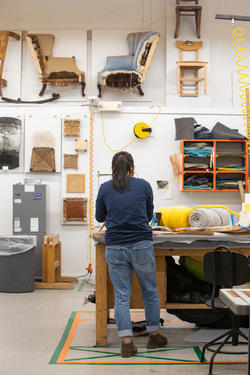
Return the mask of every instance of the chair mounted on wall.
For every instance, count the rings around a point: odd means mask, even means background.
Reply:
[[[201,18],[202,7],[198,5],[198,0],[176,0],[176,23],[175,36],[173,37],[177,38],[179,34],[179,32],[181,16],[194,16],[195,18],[196,32],[197,38],[200,38],[200,34]],[[191,3],[187,6],[186,3]]]
[[[39,96],[43,95],[46,89],[48,84],[55,86],[68,86],[77,84],[81,85],[82,96],[85,96],[84,90],[85,88],[85,73],[79,70],[76,65],[75,57],[52,57],[52,49],[55,38],[53,34],[29,34],[25,31],[24,34],[26,40],[36,67],[38,74],[41,76],[40,81],[43,85],[41,90]]]
[[[180,96],[199,96],[199,82],[204,81],[204,95],[207,91],[207,62],[199,61],[199,49],[202,47],[203,43],[202,41],[192,42],[194,41],[176,41],[176,45],[180,51],[180,60],[176,62],[177,64],[177,89]],[[189,52],[195,51],[195,60],[183,60],[183,52]],[[185,86],[182,83],[187,82],[192,85],[188,87],[195,89],[194,92],[188,92],[184,90]],[[194,76],[192,77],[184,77],[185,72],[192,72]],[[203,75],[199,77],[199,71],[203,69]]]
[[[10,31],[0,31],[0,96],[2,96],[2,87],[6,87],[7,85],[7,80],[3,79],[2,77],[5,59],[8,42],[9,37],[12,37],[19,41],[20,37],[18,34]]]
[[[144,95],[141,86],[144,82],[145,77],[150,65],[150,63],[160,36],[158,32],[138,32],[128,34],[127,38],[129,49],[129,55],[121,56],[110,56],[106,58],[106,64],[103,70],[98,73],[98,83],[97,85],[99,93],[98,97],[101,97],[102,86],[120,89],[125,91],[132,88],[137,88],[140,95]]]

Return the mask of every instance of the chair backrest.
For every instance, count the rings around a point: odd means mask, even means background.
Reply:
[[[140,32],[136,33],[132,33],[127,36],[128,43],[129,47],[129,51],[130,55],[134,56],[132,68],[138,72],[142,75],[142,82],[149,68],[150,63],[160,36],[158,32]]]
[[[42,76],[46,76],[47,72],[47,64],[46,62],[49,57],[52,56],[52,49],[54,41],[54,35],[52,34],[29,34],[25,32],[24,34],[33,59],[35,63],[38,74],[41,74]]]
[[[8,31],[0,31],[0,64],[0,78],[1,80],[3,69],[4,63],[7,47],[8,43],[8,39],[9,35]]]
[[[196,55],[195,54],[195,58],[198,62],[199,57],[199,53],[198,50],[203,46],[203,42],[202,41],[192,42],[194,41],[190,41],[186,40],[188,41],[176,41],[176,45],[180,50],[180,59],[182,62],[183,58],[183,51],[195,51]]]
[[[13,37],[17,40],[21,39],[19,38],[21,37],[17,34],[13,32],[9,31],[0,31],[0,79],[2,76],[3,70],[5,57],[8,44],[8,40],[9,36]]]
[[[248,257],[246,255],[236,252],[232,251],[226,247],[221,246],[216,248],[213,252],[205,254],[203,264],[204,270],[204,274],[207,281],[212,283],[217,286],[223,286],[228,288],[232,288],[233,286],[242,284],[248,281],[250,274]]]

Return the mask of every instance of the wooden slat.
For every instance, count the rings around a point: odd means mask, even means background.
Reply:
[[[96,247],[96,307],[96,345],[106,345],[107,341],[107,319],[108,315],[107,296],[107,265],[105,259],[105,246],[102,244],[98,244]]]

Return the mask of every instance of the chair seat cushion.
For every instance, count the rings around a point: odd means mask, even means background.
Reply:
[[[61,71],[57,72],[52,72],[48,75],[48,79],[76,79],[78,82],[78,76],[77,74],[73,72],[64,71]]]

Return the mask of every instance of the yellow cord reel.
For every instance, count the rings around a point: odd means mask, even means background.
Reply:
[[[135,124],[134,129],[134,133],[137,138],[143,139],[148,137],[152,130],[147,124],[143,122],[138,122],[140,123]]]

